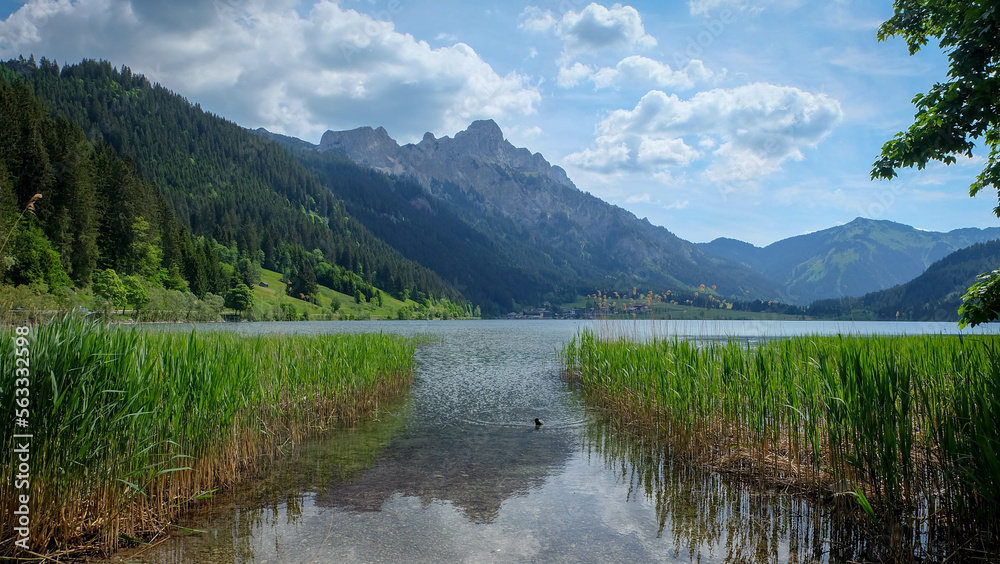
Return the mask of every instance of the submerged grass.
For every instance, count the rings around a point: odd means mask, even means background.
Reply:
[[[8,509],[23,490],[15,488],[15,433],[30,432],[31,550],[59,554],[88,547],[110,552],[124,539],[145,538],[162,531],[166,524],[189,504],[254,472],[259,465],[308,433],[350,422],[377,409],[380,400],[405,390],[412,377],[414,342],[400,337],[377,334],[304,336],[296,335],[243,336],[226,332],[155,332],[109,327],[69,316],[31,329],[30,346],[30,429],[15,428],[13,416],[2,417],[4,478],[0,482],[0,499]],[[0,389],[0,404],[8,415],[14,411],[15,337],[13,328],[1,329],[0,371],[6,384]],[[0,511],[0,554],[14,553],[14,514]]]
[[[673,454],[761,482],[839,499],[856,500],[882,534],[893,536],[900,546],[926,546],[929,536],[958,540],[974,539],[980,550],[996,549],[1000,518],[995,509],[1000,497],[1000,351],[994,337],[902,336],[809,336],[749,343],[735,340],[700,343],[655,337],[642,341],[621,334],[602,337],[585,330],[566,346],[562,356],[570,377],[578,378],[589,396],[623,423],[662,431]]]

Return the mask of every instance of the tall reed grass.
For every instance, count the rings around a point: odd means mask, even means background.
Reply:
[[[56,555],[86,546],[112,551],[122,539],[147,537],[157,532],[190,503],[251,474],[262,463],[308,433],[353,421],[377,408],[380,401],[407,388],[412,375],[414,342],[400,337],[377,334],[306,336],[291,335],[243,336],[227,332],[160,332],[110,327],[68,316],[31,330],[31,546]],[[16,463],[11,435],[26,431],[14,428],[13,419],[14,343],[13,328],[0,329],[0,360],[3,443],[3,478],[0,482],[0,499],[8,509],[16,496],[12,480]],[[14,552],[11,511],[0,512],[1,553]]]
[[[838,494],[856,501],[880,528],[912,538],[900,540],[902,544],[939,534],[996,548],[1000,524],[1000,390],[1000,352],[994,337],[902,336],[886,337],[872,336],[800,337],[751,343],[734,340],[698,343],[657,337],[641,342],[620,334],[605,338],[584,330],[561,353],[569,374],[580,381],[588,394],[621,422],[662,431],[673,454],[757,480],[822,495]],[[904,521],[913,527],[894,526]]]

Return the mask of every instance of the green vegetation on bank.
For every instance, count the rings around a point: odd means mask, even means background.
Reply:
[[[610,295],[600,293],[580,297],[574,302],[564,304],[559,308],[553,308],[555,313],[565,308],[581,311],[583,316],[600,319],[677,320],[780,320],[786,321],[810,319],[802,308],[778,302],[761,300],[733,301],[720,297],[703,285],[698,289],[690,291],[669,292],[657,295],[650,291],[643,295],[633,290],[633,294],[619,294],[614,292]]]
[[[996,548],[1000,520],[995,509],[1000,500],[1000,440],[995,429],[1000,418],[1000,351],[994,338],[932,336],[880,337],[804,337],[748,343],[737,341],[700,343],[658,338],[643,342],[626,335],[600,336],[586,330],[565,347],[563,359],[570,376],[579,380],[590,397],[620,420],[662,432],[672,452],[713,467],[808,492],[853,498],[888,533],[898,535],[903,522],[901,543],[916,542],[921,526],[927,534],[969,541],[978,548]]]
[[[462,305],[452,302],[446,298],[436,299],[430,296],[418,302],[405,295],[406,302],[376,289],[370,298],[357,291],[353,296],[318,285],[313,298],[309,302],[286,295],[281,274],[263,269],[261,279],[267,286],[257,286],[253,288],[254,308],[243,313],[247,320],[276,321],[317,320],[355,320],[388,319],[395,320],[480,318],[479,308],[468,304]]]
[[[258,269],[259,284],[250,286],[240,283],[223,297],[208,293],[200,299],[191,293],[150,287],[144,301],[135,304],[127,300],[123,309],[112,309],[108,300],[94,291],[65,289],[55,294],[42,292],[31,286],[0,286],[0,319],[8,323],[36,323],[58,317],[67,311],[83,308],[108,321],[177,322],[210,322],[223,320],[276,321],[457,319],[480,318],[479,308],[455,303],[445,298],[427,297],[418,302],[408,298],[405,302],[375,288],[369,298],[359,291],[352,296],[318,284],[308,301],[287,294],[287,275],[264,269]],[[242,302],[233,295],[239,293],[247,294]]]
[[[52,304],[84,305],[72,295],[89,292],[102,298],[101,311],[146,310],[146,314],[192,311],[201,319],[201,304],[223,304],[228,293],[241,285],[256,286],[262,267],[283,273],[288,295],[309,301],[319,285],[370,301],[382,292],[400,298],[443,300],[464,304],[461,294],[425,267],[406,259],[352,218],[321,183],[280,146],[202,109],[127,69],[93,61],[62,67],[44,58],[39,63],[21,58],[0,63],[0,239],[0,283],[3,296],[21,285]]]
[[[30,442],[31,547],[57,554],[86,547],[109,552],[125,540],[158,534],[187,505],[252,474],[258,465],[308,433],[352,422],[377,409],[380,402],[406,389],[412,376],[414,341],[380,334],[303,336],[279,335],[248,337],[228,332],[161,332],[109,327],[70,316],[33,328],[26,342],[18,343],[14,327],[0,330],[4,351],[0,358],[0,372],[5,382],[15,383],[15,358],[30,358],[28,429],[34,437]],[[14,434],[25,431],[14,426],[15,396],[12,385],[0,388],[0,405],[9,416],[3,420],[2,468],[8,478],[0,482],[0,501],[10,509],[19,493],[10,477],[18,473]],[[12,511],[0,512],[0,553],[9,554],[15,550]],[[27,354],[15,355],[16,349],[27,349]]]

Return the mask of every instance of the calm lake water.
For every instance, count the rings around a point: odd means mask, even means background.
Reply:
[[[114,561],[159,563],[438,562],[835,562],[864,559],[866,548],[825,508],[776,493],[762,493],[731,484],[721,476],[673,465],[656,442],[628,435],[585,406],[579,392],[560,378],[557,350],[583,327],[609,327],[600,323],[576,321],[461,321],[457,322],[323,322],[198,325],[198,331],[285,332],[308,333],[378,331],[433,337],[418,348],[416,377],[410,394],[382,408],[375,419],[302,445],[247,486],[204,503],[179,524],[205,532],[182,533],[154,547],[119,555]],[[751,340],[807,333],[957,333],[954,323],[712,322],[624,322],[611,328],[621,334],[705,339],[733,337]],[[535,416],[546,423],[536,430]]]

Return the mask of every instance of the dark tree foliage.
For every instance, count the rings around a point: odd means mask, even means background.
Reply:
[[[873,165],[872,178],[892,179],[899,168],[916,166],[922,170],[931,159],[952,165],[960,154],[971,158],[977,142],[981,140],[988,149],[985,166],[970,187],[971,197],[986,188],[996,189],[1000,198],[1000,51],[1000,5],[994,0],[895,0],[895,14],[880,27],[878,34],[880,40],[895,36],[904,38],[912,56],[935,37],[949,58],[948,80],[934,84],[926,94],[919,94],[913,99],[918,111],[910,128],[885,144],[880,157]],[[960,325],[975,325],[995,319],[1000,312],[1000,302],[990,303],[991,298],[1000,298],[1000,278],[987,275],[965,294]],[[1000,218],[1000,204],[993,209]]]
[[[232,309],[240,313],[253,308],[254,301],[253,296],[253,291],[246,284],[240,283],[228,291],[225,296],[224,303],[225,307]]]
[[[991,321],[1000,317],[1000,269],[996,269],[990,272],[981,274],[976,278],[976,283],[969,288],[967,293],[963,298],[963,304],[958,310],[961,317],[959,325],[963,328],[968,325],[973,326]]]
[[[34,93],[46,103],[54,116],[62,117],[83,129],[91,142],[109,147],[135,165],[107,171],[126,181],[126,189],[139,175],[160,186],[165,201],[158,212],[143,211],[150,223],[171,209],[184,229],[194,237],[212,238],[225,245],[235,242],[239,250],[252,254],[259,249],[264,251],[264,265],[279,269],[283,260],[280,247],[293,247],[304,251],[316,249],[343,268],[369,273],[368,284],[376,272],[379,284],[394,293],[407,289],[457,299],[462,296],[428,269],[408,260],[353,219],[327,189],[281,146],[208,112],[124,67],[117,69],[109,63],[88,60],[61,68],[48,63],[38,68],[21,61],[7,61],[5,73],[18,72]],[[205,252],[183,255],[198,250],[194,244],[187,245],[182,234],[173,231],[159,238],[165,261],[174,261],[189,280],[194,279],[198,293],[209,287],[218,290],[218,277],[212,274],[211,258]],[[19,147],[21,151],[36,153],[46,147],[32,137]],[[54,173],[43,169],[27,175],[38,183],[49,182]],[[18,186],[19,193],[30,191],[34,186]],[[33,158],[28,161],[41,164],[45,159]],[[120,232],[131,225],[116,225]],[[105,260],[115,260],[124,250]]]
[[[178,226],[158,187],[138,176],[132,164],[119,158],[108,146],[92,146],[80,128],[61,118],[52,118],[27,85],[8,69],[0,78],[0,175],[0,187],[11,200],[2,213],[8,231],[15,213],[19,212],[35,194],[43,195],[34,205],[34,216],[21,223],[7,250],[11,265],[3,274],[3,281],[14,284],[46,283],[50,286],[89,284],[96,270],[110,268],[124,275],[141,274],[154,279],[161,268],[167,270],[181,262]],[[43,59],[40,72],[51,73],[54,65]]]
[[[306,301],[313,297],[318,287],[316,272],[316,257],[298,247],[288,247],[291,265],[289,271],[287,293],[292,296]]]
[[[1000,88],[1000,5],[992,1],[970,0],[895,0],[895,14],[880,27],[878,34],[880,41],[897,35],[904,38],[912,55],[925,46],[931,38],[939,39],[941,48],[948,54],[950,65],[947,81],[934,84],[926,94],[918,94],[913,101],[918,110],[912,126],[884,145],[881,156],[874,164],[872,178],[892,179],[899,168],[916,166],[922,170],[931,159],[948,164],[954,163],[958,155],[972,156],[976,141],[981,139],[989,149],[986,165],[970,187],[970,195],[974,196],[985,187],[1000,190],[1000,107],[998,103]],[[1000,218],[1000,205],[993,210]]]

